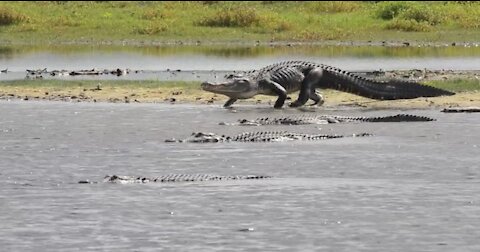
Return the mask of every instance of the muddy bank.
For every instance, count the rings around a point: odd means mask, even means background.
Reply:
[[[165,89],[161,91],[149,89],[136,89],[136,90],[117,88],[116,89],[106,88],[101,90],[89,89],[78,89],[57,91],[53,88],[33,89],[24,88],[26,89],[9,89],[0,91],[0,100],[59,101],[75,103],[80,102],[98,102],[121,103],[179,103],[208,104],[216,106],[221,106],[227,101],[227,96],[213,94],[199,90],[195,92],[184,93],[183,91],[177,88],[173,88]],[[335,91],[327,90],[323,92],[326,101],[323,107],[328,107],[345,106],[371,108],[434,108],[453,107],[480,106],[480,92],[476,91],[466,92],[460,92],[453,96],[438,97],[430,98],[419,98],[406,100],[380,101],[369,99],[346,93]],[[237,101],[237,106],[241,104],[260,104],[272,106],[277,98],[270,96],[259,96],[250,99]],[[290,99],[296,99],[298,94],[292,94]]]
[[[139,81],[150,80],[175,81],[220,81],[233,72],[241,72],[245,70],[257,69],[251,66],[248,69],[228,70],[191,70],[179,68],[160,70],[134,70],[127,68],[106,69],[100,68],[95,68],[86,70],[70,69],[54,70],[43,68],[34,70],[28,69],[21,72],[16,72],[5,69],[0,72],[0,84],[4,81],[29,80],[63,80],[67,81],[72,80],[135,80]],[[382,68],[380,64],[380,68],[364,71],[344,69],[352,73],[370,78],[387,79],[391,78],[404,79],[421,82],[425,81],[440,80],[465,79],[466,80],[480,79],[480,69],[463,70],[443,69],[413,68],[405,70],[390,70]]]
[[[41,85],[35,86],[35,82],[31,81],[32,85],[4,85],[0,90],[0,100],[31,100],[77,102],[139,103],[184,103],[222,105],[227,100],[226,96],[214,94],[201,90],[199,84],[195,83],[188,86],[169,87],[160,85],[156,88],[142,86],[141,82],[134,86],[126,86],[110,84],[103,86],[101,81],[94,85],[71,86],[53,85]],[[448,107],[480,106],[480,86],[467,91],[462,91],[453,96],[389,101],[378,101],[332,90],[326,90],[322,91],[326,100],[324,107],[347,106],[374,108],[415,108]],[[374,79],[401,79],[420,82],[462,80],[480,80],[480,70],[461,71],[445,70],[412,69],[408,70],[380,71],[357,72],[357,74]],[[272,106],[277,97],[259,95],[251,99],[238,101],[237,104],[263,104]],[[290,94],[290,100],[297,98],[298,93]]]
[[[390,47],[476,47],[480,46],[480,41],[439,41],[435,42],[427,41],[403,40],[394,40],[390,41],[384,40],[368,40],[364,41],[348,40],[335,40],[313,41],[281,41],[245,40],[216,41],[196,39],[196,40],[138,40],[134,39],[112,40],[103,40],[99,41],[91,40],[75,39],[77,40],[52,40],[47,44],[60,45],[90,45],[94,46],[98,45],[117,46],[206,46],[287,46],[291,47],[296,46],[352,46],[356,47],[361,46]],[[5,40],[0,42],[2,45],[36,45],[39,43],[24,42],[13,42]]]

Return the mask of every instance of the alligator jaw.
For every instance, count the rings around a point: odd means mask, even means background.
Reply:
[[[250,98],[257,94],[256,88],[252,87],[249,82],[227,81],[228,82],[219,83],[203,82],[201,85],[202,90],[214,93],[219,94],[225,95],[231,98],[241,99],[245,99]]]

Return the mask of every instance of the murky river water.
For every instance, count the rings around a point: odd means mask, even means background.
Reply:
[[[444,69],[455,70],[477,70],[480,65],[480,49],[478,45],[466,47],[462,46],[422,47],[341,46],[253,46],[165,46],[161,47],[149,46],[136,47],[132,46],[55,46],[48,47],[34,46],[0,47],[0,69],[8,69],[7,74],[0,74],[0,80],[25,79],[26,69],[34,70],[47,68],[48,71],[65,69],[69,71],[87,69],[123,69],[142,70],[142,72],[118,77],[114,75],[62,77],[54,77],[67,80],[80,79],[180,80],[212,80],[210,71],[224,71],[257,69],[266,65],[287,60],[307,60],[334,66],[350,71],[355,71],[423,69],[438,70]],[[171,70],[181,69],[182,73],[165,72]],[[51,78],[48,74],[44,78]]]
[[[318,109],[315,113],[354,115],[390,115],[405,112],[437,118],[436,122],[396,123],[359,123],[294,126],[246,127],[217,125],[222,121],[232,122],[241,118],[306,113],[295,109],[274,110],[266,105],[240,105],[233,111],[214,106],[151,104],[84,104],[2,101],[0,108],[0,251],[291,251],[480,251],[480,221],[480,116],[476,114],[444,114],[434,110],[395,110],[373,111],[353,109],[326,110]],[[371,132],[374,137],[333,139],[315,142],[187,144],[163,142],[168,138],[182,138],[194,131],[206,131],[227,134],[247,131],[276,129],[303,132],[344,133]],[[258,174],[275,176],[269,180],[126,185],[112,184],[77,184],[79,180],[99,181],[107,174],[146,176],[152,177],[171,173],[210,173],[224,175]]]

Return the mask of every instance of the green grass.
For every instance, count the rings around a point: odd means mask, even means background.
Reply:
[[[428,85],[429,85],[454,92],[459,92],[476,91],[480,91],[480,80],[478,79],[471,79],[467,80],[463,79],[455,79],[451,80],[431,81],[424,83]]]
[[[349,40],[358,41],[375,40],[413,40],[434,42],[477,41],[480,35],[480,4],[473,2],[376,2],[372,1],[358,2],[284,2],[280,1],[234,2],[213,1],[151,2],[112,2],[108,1],[68,2],[0,2],[0,41],[31,44],[40,43],[83,42],[92,43],[104,41],[127,41],[131,42],[150,41],[170,42],[175,41],[229,42],[234,41],[302,41]]]

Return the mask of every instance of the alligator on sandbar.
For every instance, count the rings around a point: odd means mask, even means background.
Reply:
[[[156,177],[146,177],[126,176],[108,175],[104,177],[103,182],[108,183],[118,183],[122,184],[135,183],[143,183],[156,182],[160,183],[175,182],[187,182],[210,181],[240,180],[244,180],[263,179],[272,178],[271,176],[261,175],[228,175],[228,176],[208,174],[169,174]],[[77,183],[85,184],[98,183],[96,182],[91,182],[88,180],[82,180]]]
[[[310,99],[314,100],[314,104],[323,104],[324,100],[322,96],[316,92],[316,88],[333,89],[354,94],[372,99],[383,100],[410,99],[421,97],[432,97],[448,95],[454,95],[455,93],[437,88],[420,84],[419,83],[400,80],[379,81],[365,78],[340,69],[322,64],[304,61],[286,61],[267,66],[258,70],[247,71],[240,74],[230,75],[225,83],[215,83],[205,82],[201,84],[203,90],[228,96],[229,100],[223,106],[228,107],[239,99],[247,99],[261,94],[264,95],[279,96],[273,108],[281,108],[287,98],[287,94],[289,94],[300,90],[298,99],[290,104],[291,107],[296,107],[304,105]]]
[[[222,122],[218,124],[222,125],[231,125],[250,126],[273,125],[294,125],[317,124],[329,124],[333,123],[356,122],[402,122],[435,121],[435,119],[423,116],[412,115],[406,114],[396,114],[398,115],[375,117],[355,117],[349,116],[327,115],[304,115],[296,116],[274,117],[269,117],[257,118],[253,120],[244,119],[240,119],[237,123],[228,123]]]
[[[273,142],[292,141],[296,140],[311,141],[347,137],[343,135],[316,134],[312,134],[296,133],[284,131],[263,131],[261,132],[245,132],[237,135],[231,136],[220,135],[213,133],[200,132],[196,132],[192,133],[190,137],[183,139],[178,140],[173,138],[165,140],[165,142],[178,143],[207,143],[230,142]],[[373,134],[367,133],[362,133],[358,134],[346,135],[352,137],[371,136]]]

